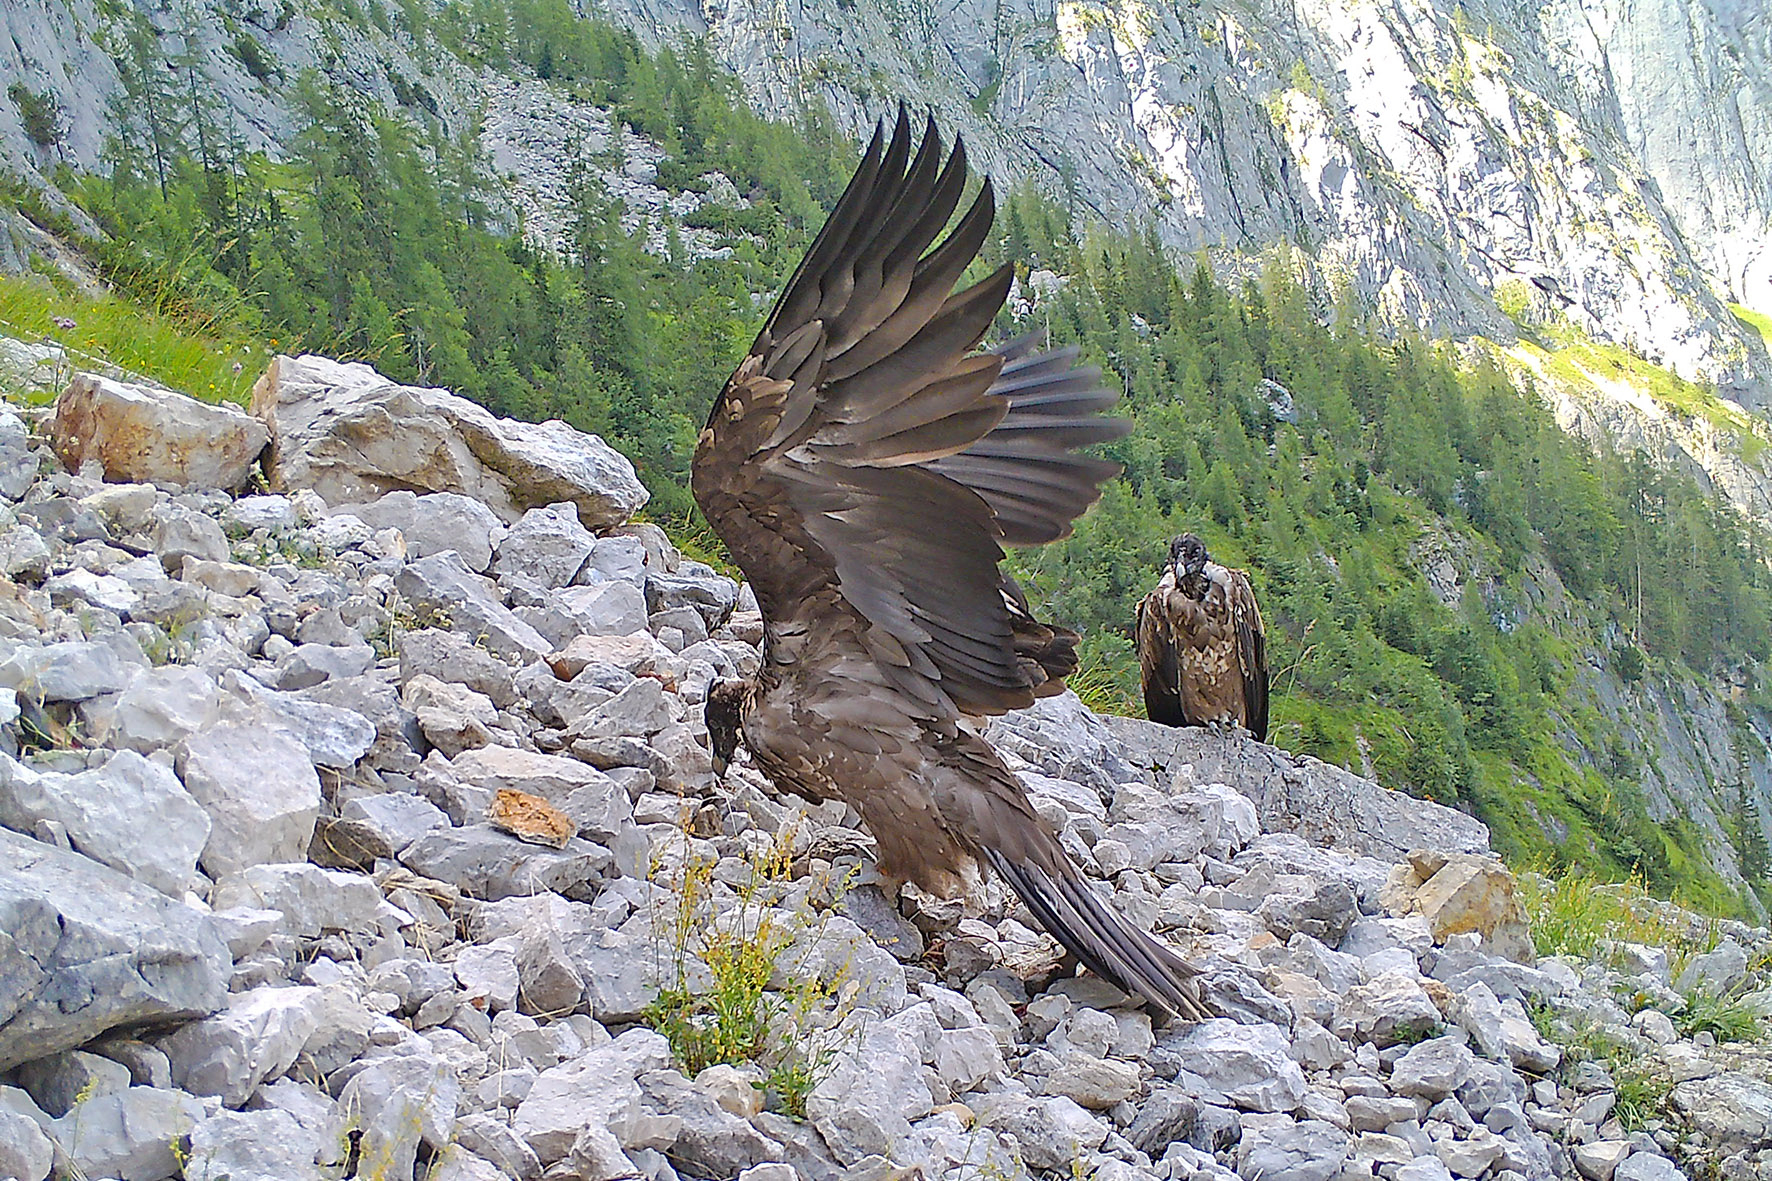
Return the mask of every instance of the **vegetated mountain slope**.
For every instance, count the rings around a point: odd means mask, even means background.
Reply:
[[[1115,451],[1130,470],[1071,544],[1027,559],[1034,588],[1059,618],[1088,630],[1098,697],[1129,689],[1124,630],[1168,532],[1198,527],[1226,560],[1250,565],[1275,625],[1278,740],[1480,812],[1515,856],[1579,862],[1753,909],[1740,887],[1763,881],[1769,722],[1752,700],[1768,637],[1765,573],[1753,538],[1684,476],[1578,444],[1491,366],[1464,373],[1419,338],[1386,345],[1362,335],[1359,293],[1348,296],[1330,333],[1301,255],[1287,255],[1261,288],[1233,294],[1202,269],[1183,282],[1159,224],[1140,234],[1109,233],[1026,187],[1005,207],[993,251],[1025,263],[1006,331],[1041,324],[1109,364],[1126,384],[1140,431]],[[683,485],[694,428],[765,304],[839,187],[855,151],[811,105],[798,128],[759,119],[707,51],[648,54],[617,29],[524,1],[424,14],[414,36],[405,11],[364,16],[263,14],[192,25],[185,42],[199,51],[161,77],[115,57],[130,106],[115,123],[109,159],[82,160],[72,127],[56,151],[90,167],[55,174],[72,207],[19,192],[18,204],[72,233],[103,228],[93,246],[112,280],[170,309],[219,308],[262,334],[372,356],[392,376],[453,386],[507,413],[560,416],[609,436],[637,460],[662,512],[687,511]],[[298,77],[279,75],[265,47],[296,31],[349,48]],[[194,80],[254,78],[263,107],[255,130],[237,119],[225,85],[207,93]],[[1530,332],[1572,332],[1567,315],[1511,306]],[[472,136],[462,95],[503,95]],[[136,16],[92,12],[111,26],[148,36]],[[405,48],[367,64],[350,53],[383,43]],[[493,168],[525,167],[527,182],[504,184]]]

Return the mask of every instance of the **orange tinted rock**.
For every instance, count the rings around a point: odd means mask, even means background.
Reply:
[[[511,789],[499,789],[488,813],[488,820],[493,826],[508,832],[522,840],[555,848],[563,848],[576,833],[576,825],[561,811],[540,797]]]

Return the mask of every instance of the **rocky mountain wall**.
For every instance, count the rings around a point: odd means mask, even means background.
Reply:
[[[1720,296],[1751,302],[1763,293],[1768,218],[1764,107],[1755,101],[1772,79],[1763,15],[1752,5],[1636,4],[1624,12],[1421,0],[1157,4],[974,0],[949,6],[801,0],[695,5],[612,0],[619,18],[659,40],[678,27],[707,35],[766,110],[823,99],[858,133],[895,97],[913,96],[974,141],[986,166],[1071,197],[1077,208],[1119,225],[1151,217],[1175,248],[1245,256],[1288,241],[1315,257],[1327,287],[1349,286],[1386,319],[1441,335],[1512,335],[1491,297],[1503,284],[1522,284],[1544,311],[1757,407],[1770,369],[1763,344],[1719,303]]]

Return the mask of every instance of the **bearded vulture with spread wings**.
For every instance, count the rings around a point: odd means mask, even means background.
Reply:
[[[722,772],[741,738],[774,784],[811,800],[837,799],[855,807],[876,839],[881,873],[952,897],[987,863],[1003,876],[1047,930],[1087,967],[1172,1016],[1205,1017],[1189,965],[1174,949],[1128,922],[1098,895],[1031,805],[1019,781],[965,719],[1024,707],[1061,689],[1076,666],[1076,634],[1034,620],[1017,585],[999,570],[1004,545],[1032,546],[1063,537],[1119,467],[1076,451],[1126,434],[1128,422],[1100,414],[1117,401],[1093,368],[1076,367],[1074,349],[1040,354],[1028,340],[975,352],[1012,284],[1008,265],[960,292],[952,290],[984,242],[995,214],[989,180],[941,244],[931,247],[957,207],[968,175],[961,142],[946,160],[932,119],[913,158],[911,127],[902,108],[889,144],[878,128],[854,177],[713,408],[697,445],[691,481],[695,498],[753,588],[764,619],[764,660],[755,678],[716,685],[705,708],[716,765]]]
[[[1168,564],[1156,587],[1140,603],[1137,610],[1137,646],[1145,704],[1150,720],[1174,726],[1241,727],[1259,741],[1266,741],[1268,726],[1268,673],[1263,620],[1246,574],[1212,562],[1201,539],[1188,532],[1171,540]]]

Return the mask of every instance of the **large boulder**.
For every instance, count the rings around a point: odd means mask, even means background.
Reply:
[[[55,453],[70,470],[78,471],[90,461],[99,464],[107,481],[151,483],[191,488],[234,490],[244,486],[270,435],[264,423],[233,406],[208,404],[173,391],[118,381],[81,372],[58,398],[50,432]]]
[[[1221,738],[1202,728],[1174,728],[1138,719],[1094,715],[1069,691],[994,720],[985,735],[996,745],[1023,758],[1048,774],[1108,790],[1134,779],[1169,789],[1179,773],[1185,783],[1226,785],[1255,803],[1263,833],[1295,833],[1310,844],[1396,863],[1412,850],[1425,849],[1446,853],[1488,853],[1487,826],[1462,812],[1410,796],[1311,757],[1294,754],[1245,737]]]
[[[39,772],[0,753],[0,824],[27,832],[42,820],[61,824],[75,848],[95,860],[176,898],[188,887],[212,826],[208,815],[168,767],[132,751],[118,751],[101,764],[74,775]]]
[[[0,829],[0,1070],[83,1044],[114,1026],[202,1017],[216,1010],[225,999],[233,962],[221,932],[209,917],[86,857]]]
[[[1527,964],[1533,962],[1533,946],[1524,907],[1518,897],[1514,875],[1495,857],[1459,853],[1447,854],[1418,849],[1410,852],[1406,861],[1394,869],[1381,897],[1385,907],[1400,915],[1420,914],[1427,919],[1437,942],[1466,931],[1479,933],[1487,950]]]
[[[534,425],[505,419],[447,391],[398,385],[362,363],[342,363],[310,355],[301,357],[277,356],[254,390],[252,412],[271,426],[272,444],[266,468],[272,485],[280,489],[312,488],[330,504],[365,504],[395,490],[460,493],[486,504],[507,523],[517,521],[527,509],[570,501],[587,529],[602,530],[624,521],[647,502],[647,494],[629,461],[601,440],[555,420]]]

